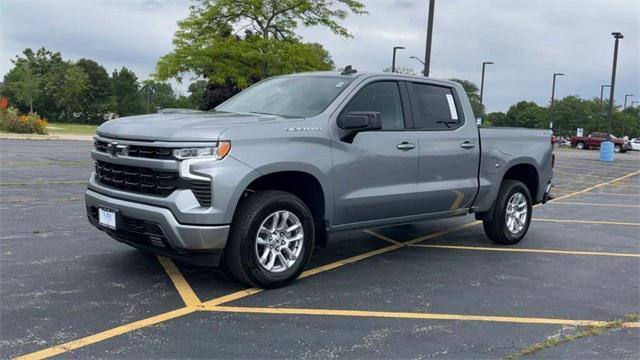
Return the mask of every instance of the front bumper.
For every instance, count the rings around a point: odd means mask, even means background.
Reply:
[[[231,225],[219,225],[213,226],[180,224],[169,209],[109,197],[90,189],[85,192],[85,200],[89,221],[99,229],[106,232],[117,240],[138,248],[175,258],[179,260],[204,265],[216,265],[225,246]],[[99,207],[110,209],[117,213],[117,229],[109,229],[98,224],[97,212]]]

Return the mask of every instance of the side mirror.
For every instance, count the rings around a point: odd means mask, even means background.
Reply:
[[[342,114],[337,121],[337,125],[340,129],[344,130],[339,138],[343,141],[351,143],[358,132],[376,130],[381,130],[382,128],[381,114],[378,112],[353,111]]]

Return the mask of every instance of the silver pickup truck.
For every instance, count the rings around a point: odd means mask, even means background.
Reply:
[[[209,112],[170,110],[157,114],[122,118],[106,122],[98,128],[92,157],[96,163],[86,191],[86,210],[91,223],[117,240],[144,250],[201,265],[219,265],[222,260],[235,277],[246,284],[268,288],[282,286],[296,279],[306,265],[315,245],[325,246],[329,232],[385,226],[474,213],[484,224],[486,235],[497,244],[515,244],[525,236],[531,220],[533,204],[546,202],[551,186],[554,157],[550,130],[479,128],[463,88],[458,83],[387,73],[359,73],[350,69],[341,73],[329,72],[297,74],[266,79],[241,92]]]

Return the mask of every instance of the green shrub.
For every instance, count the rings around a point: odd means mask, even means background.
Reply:
[[[17,133],[47,134],[47,120],[42,118],[36,113],[31,113],[24,115],[18,115],[17,111],[13,108],[9,108],[0,112],[0,130],[3,131]]]

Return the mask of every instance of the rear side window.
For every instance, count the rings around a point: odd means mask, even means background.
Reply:
[[[407,83],[410,95],[413,114],[414,127],[417,129],[434,130],[446,130],[458,128],[462,123],[462,116],[451,88],[419,83]]]
[[[382,126],[383,130],[397,130],[404,129],[404,119],[400,94],[397,82],[393,81],[381,81],[369,84],[360,90],[349,102],[345,107],[342,113],[353,111],[364,111],[379,112],[381,115]]]

